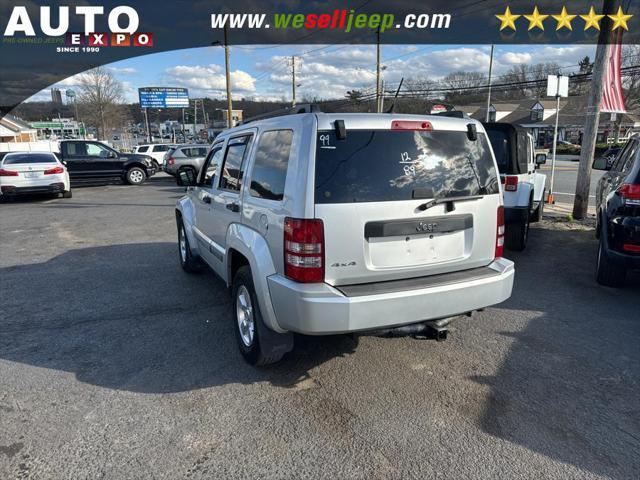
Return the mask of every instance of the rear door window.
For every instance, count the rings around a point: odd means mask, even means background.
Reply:
[[[499,193],[497,174],[488,142],[484,134],[478,132],[477,141],[468,140],[466,131],[429,131],[349,130],[345,140],[338,140],[333,131],[318,131],[317,143],[315,182],[315,203],[344,203],[398,201],[416,198],[444,198]]]
[[[153,152],[166,152],[169,148],[169,146],[167,145],[155,145],[153,148]]]
[[[487,130],[490,141],[496,160],[500,173],[508,173],[509,167],[510,150],[509,139],[509,135],[504,130]]]
[[[251,176],[250,195],[254,197],[278,201],[283,199],[288,165],[293,135],[293,131],[289,130],[265,131],[261,136],[257,147],[254,164]]]
[[[233,138],[228,141],[223,165],[222,167],[219,188],[232,191],[239,191],[241,187],[243,175],[244,161],[252,135],[246,135]]]

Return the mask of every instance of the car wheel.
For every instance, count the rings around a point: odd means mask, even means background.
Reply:
[[[132,167],[127,171],[126,178],[128,183],[132,185],[139,185],[143,183],[146,179],[146,173],[142,168],[138,167]]]
[[[188,238],[185,233],[183,221],[180,219],[178,226],[178,250],[181,267],[188,273],[198,273],[202,271],[202,263],[199,258],[196,257],[192,254]]]
[[[532,216],[530,221],[533,222],[538,222],[542,220],[543,219],[545,192],[543,192],[542,198],[538,205],[538,206]]]
[[[72,192],[70,189],[69,191],[65,191],[62,193],[62,197],[65,198],[72,198]]]
[[[267,328],[262,323],[262,318],[255,291],[250,267],[244,266],[237,271],[233,281],[232,292],[233,303],[232,303],[235,334],[241,354],[249,364],[256,366],[271,364],[280,361],[285,352],[281,350],[276,352],[264,345],[259,332]]]
[[[505,235],[505,247],[510,250],[515,251],[523,251],[525,248],[527,243],[529,231],[530,221],[529,215],[526,215],[524,219],[521,223],[507,225]]]
[[[600,238],[597,261],[596,272],[596,281],[601,285],[609,287],[621,287],[624,283],[626,276],[626,269],[624,266],[613,263],[610,258],[606,250],[603,239]]]

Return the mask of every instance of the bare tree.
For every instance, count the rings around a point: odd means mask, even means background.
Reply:
[[[627,72],[623,73],[622,81],[626,107],[628,111],[636,113],[640,110],[640,69],[634,69]],[[637,67],[640,63],[640,45],[635,44],[623,46],[621,54],[621,64],[622,68],[629,67]]]
[[[97,128],[98,134],[98,139],[107,139],[107,128],[114,125],[118,121],[120,117],[121,104],[123,100],[123,87],[120,81],[107,69],[103,67],[98,67],[79,75],[78,100],[78,104],[82,111],[83,119],[91,125]]]
[[[450,73],[443,78],[440,83],[443,88],[452,89],[447,92],[446,99],[450,102],[455,103],[462,99],[469,102],[482,100],[483,96],[480,87],[484,86],[487,82],[487,78],[484,73],[478,72],[459,71]]]

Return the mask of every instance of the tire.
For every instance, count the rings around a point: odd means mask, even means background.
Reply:
[[[626,269],[623,265],[614,264],[610,259],[606,250],[603,239],[600,237],[596,270],[596,280],[600,285],[617,288],[623,286],[626,278]]]
[[[530,222],[538,222],[542,220],[543,218],[544,206],[545,200],[545,192],[543,192],[542,198],[537,208],[533,213],[531,217]]]
[[[127,170],[126,175],[126,181],[131,185],[141,185],[146,179],[146,172],[142,168],[138,167],[132,167]]]
[[[512,251],[522,251],[525,249],[527,242],[529,233],[530,219],[529,215],[526,215],[522,223],[507,225],[505,235],[505,247]]]
[[[285,355],[283,351],[267,354],[263,353],[270,350],[264,343],[259,332],[265,330],[255,291],[250,267],[244,265],[237,272],[234,278],[232,288],[232,315],[235,334],[241,354],[250,365],[259,366],[277,363]]]
[[[201,260],[193,255],[191,251],[189,242],[185,232],[182,220],[178,220],[178,253],[181,266],[184,271],[188,273],[198,273],[202,271],[203,264]]]
[[[67,199],[72,198],[72,191],[70,190],[68,191],[64,191],[62,194],[62,198],[63,198]]]

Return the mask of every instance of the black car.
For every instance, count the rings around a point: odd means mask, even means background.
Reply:
[[[142,183],[148,178],[156,173],[157,169],[151,157],[139,154],[127,154],[119,152],[98,141],[78,140],[69,140],[60,142],[60,159],[66,164],[72,185],[82,183],[100,183],[114,181],[124,181],[133,185],[138,185]]]
[[[598,183],[596,195],[597,219],[596,234],[600,241],[596,275],[598,283],[608,286],[622,286],[629,269],[640,269],[640,135],[634,135],[610,165],[605,157],[597,158],[592,165],[594,169],[606,171]]]

